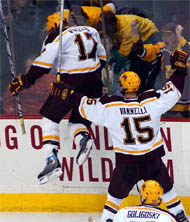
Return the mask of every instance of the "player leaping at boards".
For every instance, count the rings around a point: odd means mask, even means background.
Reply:
[[[115,215],[119,209],[123,199],[128,197],[129,193],[138,181],[143,180],[155,180],[160,183],[163,188],[163,193],[162,198],[168,210],[176,216],[179,222],[188,222],[183,205],[176,193],[170,176],[162,158],[165,155],[164,144],[160,129],[160,123],[161,115],[173,107],[180,98],[183,90],[185,78],[187,74],[187,61],[188,55],[182,51],[176,50],[171,57],[171,66],[174,72],[162,89],[158,90],[151,90],[145,91],[140,94],[138,92],[140,84],[140,77],[135,73],[131,71],[122,73],[120,78],[121,91],[125,97],[117,96],[104,96],[100,98],[94,99],[73,91],[72,87],[58,83],[54,83],[52,87],[52,95],[61,99],[67,99],[75,105],[74,108],[78,110],[82,117],[99,125],[106,127],[112,139],[113,147],[116,159],[112,177],[108,189],[107,199],[105,203],[101,221],[104,222],[109,222],[113,221]],[[66,98],[60,96],[65,89],[69,92]]]
[[[78,26],[68,27],[68,11],[64,11],[63,29],[62,36],[62,45],[60,75],[60,82],[71,85],[76,90],[92,98],[96,98],[102,96],[102,90],[101,71],[106,62],[106,52],[100,40],[99,34],[94,28],[85,26]],[[41,184],[46,183],[52,174],[59,176],[62,174],[61,166],[57,155],[59,143],[59,123],[63,117],[69,112],[72,104],[68,101],[63,102],[51,95],[50,95],[42,107],[40,113],[43,117],[42,121],[43,139],[43,148],[45,152],[46,164],[45,169],[37,176]],[[12,95],[17,95],[22,90],[29,87],[34,84],[36,80],[45,74],[49,73],[52,67],[56,66],[58,58],[60,13],[53,13],[52,15],[48,16],[46,26],[49,34],[44,41],[40,55],[36,58],[28,72],[24,75],[22,75],[10,82],[9,86]],[[76,159],[77,164],[82,165],[88,157],[93,141],[89,133],[89,129],[91,122],[81,117],[78,113],[73,110],[70,115],[69,122],[69,129],[79,152]],[[64,93],[62,96],[66,96]]]

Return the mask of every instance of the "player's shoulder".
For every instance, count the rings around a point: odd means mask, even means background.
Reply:
[[[141,102],[148,99],[155,98],[159,98],[160,97],[160,93],[157,91],[153,89],[151,89],[146,91],[145,91],[140,94],[139,93],[138,99],[139,97],[139,102]]]
[[[158,219],[162,217],[163,218],[167,218],[166,221],[168,221],[168,220],[172,222],[177,222],[177,219],[174,214],[170,213],[170,212],[159,207],[147,205],[141,205],[141,207],[146,209],[151,212],[156,212],[158,215]]]
[[[175,215],[166,210],[162,209],[159,207],[155,207],[155,210],[156,208],[159,212],[160,210],[160,213],[169,217],[170,219],[171,217],[171,221],[176,222],[178,221]]]
[[[102,97],[101,97],[99,101],[104,105],[110,103],[115,102],[117,102],[122,101],[120,102],[124,101],[124,98],[120,96],[112,95],[106,95]]]
[[[57,37],[59,34],[59,32],[50,32],[46,37],[44,41],[44,44],[47,45],[48,43],[52,43]]]

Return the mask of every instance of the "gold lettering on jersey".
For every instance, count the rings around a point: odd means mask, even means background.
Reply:
[[[61,99],[64,100],[67,98],[68,93],[68,89],[64,89],[61,94]]]
[[[143,218],[158,219],[160,215],[160,214],[155,212],[147,211],[141,211],[133,210],[129,210],[127,216],[129,218]]]
[[[120,110],[121,115],[127,115],[125,114],[132,115],[139,115],[140,113],[140,115],[148,113],[147,112],[147,111],[145,107],[139,108],[141,107],[136,107],[132,108],[119,108]]]

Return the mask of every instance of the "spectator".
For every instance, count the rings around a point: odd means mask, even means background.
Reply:
[[[163,66],[162,71],[158,77],[157,82],[160,81],[161,83],[162,84],[167,81],[169,77],[173,74],[173,70],[171,69],[170,60],[169,62],[170,54],[172,53],[177,49],[182,50],[189,54],[190,56],[190,43],[186,41],[184,37],[182,36],[183,28],[181,25],[178,25],[174,23],[168,23],[161,28],[162,39],[165,45],[166,50],[163,53]],[[169,111],[167,113],[168,116],[177,115],[184,117],[190,117],[190,75],[187,75],[185,82],[184,91],[182,96],[179,102]],[[190,63],[188,63],[188,73],[190,73]]]
[[[158,60],[161,65],[161,71],[156,80],[154,86],[155,89],[159,89],[168,79],[172,75],[174,71],[171,67],[170,62],[170,55],[177,49],[185,51],[188,55],[190,52],[190,44],[186,41],[182,35],[183,27],[174,23],[167,23],[161,30],[162,38],[163,42],[159,42],[155,44],[144,44],[140,40],[134,43],[133,50],[139,58],[145,61],[147,60],[152,61]],[[181,99],[172,109],[168,111],[165,115],[171,116],[172,115],[176,115],[186,117],[190,117],[190,91],[189,89],[190,77],[188,74],[185,81],[184,92]],[[190,71],[190,66],[188,61],[187,68],[189,74]],[[136,32],[137,27],[133,26],[133,32]]]
[[[116,15],[110,11],[106,11],[104,14],[105,22],[105,26],[107,35],[112,39],[113,47],[111,51],[113,57],[110,59],[109,63],[114,65],[114,73],[119,79],[119,75],[123,72],[129,70],[140,73],[141,83],[141,87],[140,85],[139,91],[143,91],[152,88],[156,78],[160,70],[160,64],[154,62],[154,63],[147,61],[143,61],[132,51],[133,47],[133,41],[131,25],[132,22],[137,21],[139,25],[138,29],[141,40],[145,43],[157,43],[157,33],[158,31],[156,26],[150,19],[130,14],[120,15]],[[101,31],[102,22],[100,21],[97,25],[97,29]]]

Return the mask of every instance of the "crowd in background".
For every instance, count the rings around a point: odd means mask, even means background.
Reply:
[[[172,1],[168,0],[162,1],[148,0],[150,1],[116,0],[112,3],[115,3],[117,19],[119,19],[119,15],[133,15],[142,18],[153,22],[156,26],[155,33],[160,42],[164,42],[166,50],[162,52],[162,65],[160,69],[149,81],[153,79],[152,87],[158,89],[170,77],[171,73],[168,59],[173,47],[181,48],[189,53],[190,48],[188,44],[189,40],[189,13],[190,1],[181,0],[179,8],[179,1]],[[38,55],[41,49],[42,42],[46,35],[45,25],[47,16],[60,9],[60,0],[3,0],[3,9],[6,19],[13,60],[14,60],[16,72],[17,74],[24,73],[27,69],[25,65],[29,58],[31,59]],[[118,77],[123,71],[129,67],[129,60],[126,60],[125,54],[118,47],[115,51],[114,45],[110,37],[106,34],[106,47],[108,55],[108,65],[103,76],[104,85],[109,87],[109,94],[119,94]],[[0,114],[16,114],[15,98],[12,98],[7,89],[11,78],[10,70],[4,38],[1,30],[0,47],[1,47],[0,66],[0,97],[1,101],[0,108]],[[21,94],[21,103],[26,104],[23,110],[24,114],[38,114],[38,110],[45,100],[49,91],[50,83],[54,78],[56,71],[52,69],[51,74],[44,76],[48,79],[41,79],[36,87],[30,89],[30,91],[24,90]],[[79,24],[83,24],[85,16],[85,7],[82,10],[82,6],[93,6],[101,8],[100,0],[86,0],[76,1],[65,1],[64,8],[71,9],[75,14],[71,13],[70,19],[71,25]],[[189,117],[190,111],[190,101],[189,78],[187,77],[183,96],[178,104],[171,110],[165,116],[184,117]],[[146,38],[144,43],[148,43],[156,44],[155,40],[151,38]],[[34,101],[31,106],[26,106],[30,96]],[[178,34],[181,36],[176,35],[176,28],[182,27]],[[103,5],[113,1],[104,0]],[[87,24],[91,25],[87,17],[86,19]],[[131,61],[134,61],[133,56]],[[136,67],[136,62],[133,66]],[[91,17],[94,18],[92,13]]]

